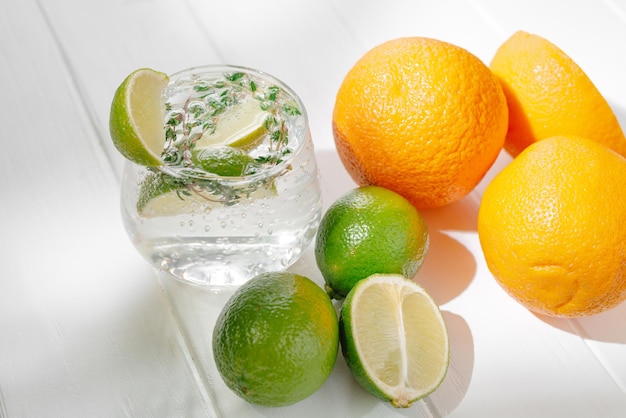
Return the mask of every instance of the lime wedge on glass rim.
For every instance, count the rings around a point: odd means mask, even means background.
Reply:
[[[165,135],[163,127],[163,120],[165,108],[162,96],[163,89],[167,86],[169,79],[166,74],[151,69],[144,68],[133,71],[120,85],[115,92],[111,105],[109,125],[110,135],[115,146],[122,155],[129,160],[143,166],[158,166],[163,164],[161,157],[165,141]]]
[[[341,309],[340,338],[343,355],[350,370],[360,385],[372,394],[391,403],[393,407],[405,408],[436,390],[446,375],[449,362],[449,343],[446,325],[438,306],[422,287],[401,275],[391,274],[375,274],[358,282],[348,294]]]

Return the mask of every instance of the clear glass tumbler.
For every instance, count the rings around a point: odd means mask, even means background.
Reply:
[[[283,270],[295,262],[314,238],[321,215],[321,195],[316,161],[305,108],[298,96],[282,82],[267,74],[247,68],[231,66],[205,66],[190,69],[171,75],[169,85],[164,91],[166,144],[163,155],[163,166],[147,168],[127,161],[124,169],[121,192],[122,217],[127,233],[140,253],[157,268],[168,272],[179,280],[198,285],[239,285],[261,272]],[[263,122],[256,122],[249,116],[241,115],[247,122],[238,121],[238,111],[250,114],[250,107],[259,105]],[[213,151],[224,148],[226,142],[229,152],[236,148],[235,156]],[[202,158],[207,149],[219,157]],[[244,123],[244,132],[231,128]]]

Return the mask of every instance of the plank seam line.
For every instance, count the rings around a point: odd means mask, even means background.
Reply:
[[[511,34],[506,30],[505,30],[503,26],[499,24],[495,18],[480,4],[474,0],[468,0],[468,2],[478,15],[487,25],[490,28],[497,34],[499,38],[504,39],[508,38]]]
[[[604,0],[604,4],[621,20],[625,23],[626,23],[626,10],[621,9],[617,4],[616,0]]]
[[[98,146],[98,150],[105,158],[111,172],[119,184],[121,181],[121,174],[116,171],[115,166],[104,146],[105,141],[109,141],[108,137],[103,138],[96,114],[95,110],[90,106],[85,93],[86,90],[80,82],[75,69],[69,57],[69,56],[52,24],[51,20],[40,0],[34,0],[37,6],[59,52],[63,63],[69,74],[71,83],[74,87],[75,92],[86,115],[90,126],[97,140]]]
[[[209,43],[215,52],[220,62],[224,63],[224,58],[219,48],[215,43],[212,35],[202,23],[198,17],[200,14],[194,7],[190,2],[186,0],[185,4],[191,15],[194,21],[199,28],[201,32],[205,34]]]
[[[100,151],[105,157],[106,161],[115,177],[118,183],[122,181],[120,175],[115,169],[115,166],[109,155],[104,149],[103,144],[106,139],[102,137],[94,110],[89,105],[85,94],[85,90],[76,76],[76,72],[67,53],[54,29],[53,25],[40,0],[34,0],[37,6],[60,54],[62,60],[70,76],[72,85],[73,85],[82,106],[85,111],[91,127],[100,147]],[[183,353],[185,357],[185,361],[190,368],[198,389],[203,397],[206,405],[211,408],[209,415],[213,418],[218,418],[220,415],[214,409],[216,404],[206,384],[201,377],[201,373],[194,361],[194,356],[188,340],[184,334],[179,319],[173,310],[169,296],[166,293],[166,300],[168,304],[170,313],[175,321],[176,328]],[[0,418],[4,418],[4,408],[0,397]]]
[[[593,346],[589,342],[590,338],[585,337],[586,333],[583,327],[575,320],[570,320],[569,323],[576,333],[581,339],[583,343],[587,348],[602,368],[607,374],[618,388],[626,395],[626,387],[621,381],[617,373],[615,373],[609,365],[605,362],[603,358]]]
[[[2,388],[0,385],[0,418],[5,418],[7,417],[6,410],[4,405]]]
[[[161,291],[166,301],[169,312],[174,320],[179,342],[184,355],[186,364],[190,369],[197,386],[202,395],[207,406],[210,407],[210,416],[213,418],[218,418],[223,416],[219,408],[215,393],[210,389],[212,385],[210,381],[206,382],[205,378],[210,380],[210,376],[204,373],[201,366],[196,363],[199,357],[194,349],[190,338],[185,331],[184,326],[176,311],[170,292],[168,292],[167,287],[162,281],[160,274],[156,273],[156,278],[160,286]]]

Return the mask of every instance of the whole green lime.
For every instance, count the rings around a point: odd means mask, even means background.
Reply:
[[[429,240],[427,225],[417,209],[406,199],[393,191],[377,186],[364,186],[350,191],[334,202],[325,213],[318,228],[315,247],[316,261],[326,283],[326,289],[330,296],[336,299],[344,298],[357,282],[373,274],[400,274],[411,279],[420,268],[427,252]]]
[[[213,333],[213,354],[217,368],[226,385],[240,397],[251,403],[267,406],[283,406],[292,404],[304,399],[317,391],[329,376],[334,366],[338,351],[338,317],[331,300],[321,287],[306,277],[287,272],[269,272],[255,277],[240,287],[227,302],[217,320]]]

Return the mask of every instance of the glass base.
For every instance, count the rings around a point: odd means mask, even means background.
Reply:
[[[147,251],[141,251],[143,255],[157,268],[170,274],[175,278],[186,283],[199,286],[209,286],[240,285],[263,272],[284,270],[299,259],[303,250],[311,243],[312,233],[298,239],[276,239],[271,242],[251,243],[246,239],[239,242],[231,238],[226,246],[222,241],[218,244],[206,240],[193,242],[178,240],[169,240],[157,243],[153,242],[146,243],[139,248]]]

